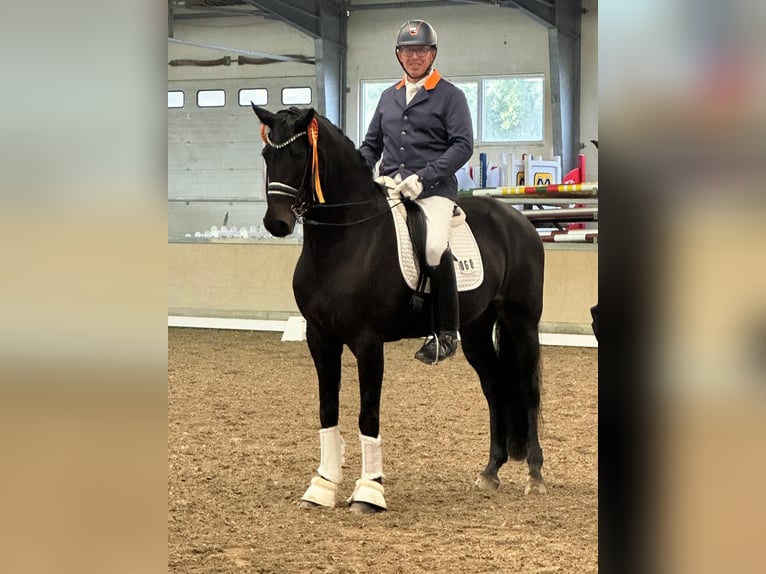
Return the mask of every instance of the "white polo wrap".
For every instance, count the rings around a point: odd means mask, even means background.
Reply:
[[[319,430],[320,438],[321,460],[317,472],[324,478],[337,484],[341,483],[342,479],[342,467],[344,455],[345,445],[338,426]]]
[[[364,480],[372,480],[384,477],[382,467],[382,458],[381,439],[380,435],[376,438],[363,435],[359,434],[361,444],[362,462],[362,469],[361,478]]]

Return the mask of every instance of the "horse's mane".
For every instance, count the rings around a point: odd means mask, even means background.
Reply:
[[[352,140],[345,135],[342,130],[335,125],[326,117],[313,110],[314,117],[318,123],[318,155],[322,174],[322,178],[331,188],[355,195],[369,193],[370,189],[379,192],[381,196],[385,196],[383,190],[373,181],[372,172],[361,153]],[[308,110],[305,108],[292,107],[277,111],[277,115],[294,134],[299,128],[295,128],[296,121],[301,118],[305,118]]]
[[[348,156],[358,163],[358,167],[363,169],[369,171],[366,162],[358,149],[352,140],[345,135],[343,131],[327,118],[314,110],[314,115],[319,123],[320,127],[319,133],[321,142],[323,135],[326,139],[330,134],[333,146],[340,151],[346,152]],[[307,110],[293,106],[277,112],[277,116],[282,115],[290,118],[289,123],[292,123]]]
[[[336,126],[327,118],[317,113],[316,116],[320,124],[320,140],[324,129],[326,134],[328,130],[335,135],[333,143],[341,149],[345,146],[345,150],[352,159],[358,163],[358,166],[365,171],[370,172],[365,160],[361,153],[352,140],[346,136],[342,130]]]

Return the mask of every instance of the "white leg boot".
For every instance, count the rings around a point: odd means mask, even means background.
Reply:
[[[312,478],[310,485],[301,499],[305,502],[325,507],[334,507],[336,502],[337,486],[342,480],[342,468],[345,446],[338,426],[319,430],[321,456],[320,465],[317,470],[319,475]]]
[[[355,490],[347,501],[350,504],[354,502],[363,502],[382,509],[386,509],[383,486],[374,479],[383,479],[381,437],[373,438],[360,434],[362,458],[362,471],[361,478],[356,481]]]

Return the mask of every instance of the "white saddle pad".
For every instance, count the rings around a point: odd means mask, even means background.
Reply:
[[[483,280],[484,271],[480,252],[474,236],[464,218],[461,224],[451,227],[449,243],[454,259],[455,273],[459,292],[472,290],[480,286]],[[416,290],[420,267],[415,257],[412,243],[407,226],[405,209],[394,206],[400,203],[398,199],[388,199],[396,230],[398,254],[401,272],[406,283],[411,289]],[[430,282],[427,282],[425,291],[430,293]]]

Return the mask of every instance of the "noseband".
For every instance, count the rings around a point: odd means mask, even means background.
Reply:
[[[307,134],[312,152],[311,165],[313,180],[313,190],[317,201],[321,204],[325,203],[321,188],[319,176],[318,145],[318,131],[319,127],[316,118],[312,118],[307,130],[295,134],[283,142],[277,144],[271,140],[265,124],[261,126],[261,134],[264,144],[275,149],[282,149],[303,136]],[[308,193],[302,193],[309,165],[307,161],[299,189],[281,182],[269,182],[267,186],[267,195],[281,195],[293,198],[291,209],[299,218],[308,210],[307,200],[298,201],[301,196],[310,197]]]

